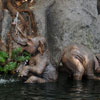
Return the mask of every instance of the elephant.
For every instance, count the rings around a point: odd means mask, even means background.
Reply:
[[[64,69],[65,69],[69,76],[72,76],[74,80],[82,80],[83,76],[84,76],[88,79],[93,79],[100,80],[100,77],[96,77],[98,76],[94,75],[94,72],[96,72],[100,73],[100,69],[99,62],[96,55],[95,57],[94,55],[86,46],[79,44],[71,44],[65,47],[63,55],[61,61],[63,65]]]
[[[94,73],[94,72],[99,73],[100,73],[100,64],[99,66],[100,58],[100,54],[98,54],[94,55],[91,50],[89,50],[86,46],[79,44],[71,44],[67,46],[66,47],[63,51],[63,54],[61,58],[61,63],[62,61],[64,71],[70,75],[68,76],[72,76],[74,78],[72,79],[78,80],[82,80],[83,76],[84,76],[88,79],[93,79],[100,80],[100,77],[97,77]],[[30,62],[29,60],[29,65],[25,66],[20,70],[19,71],[19,76],[21,77],[25,76],[29,76],[27,80],[25,80],[25,83],[40,83],[51,82],[55,82],[57,80],[59,72],[58,74],[57,68],[53,66],[50,62],[48,54],[48,50],[47,50],[41,54],[41,52],[31,57]],[[29,74],[31,71],[31,77]]]
[[[42,54],[40,53],[39,53],[36,55],[31,57],[30,62],[29,60],[29,65],[23,66],[21,67],[23,68],[18,68],[17,72],[19,72],[19,76],[23,78],[24,77],[28,77],[27,81],[26,79],[25,82],[26,83],[40,83],[51,82],[55,82],[57,80],[58,76],[57,70],[56,69],[50,62],[47,55],[47,52],[46,52]]]
[[[47,45],[45,37],[38,35],[38,36],[31,38],[33,37],[28,37],[27,45],[24,48],[23,46],[22,52],[25,51],[26,51],[31,54],[31,57],[28,63],[29,64],[23,64],[25,63],[20,64],[20,65],[16,70],[16,71],[18,74],[18,76],[22,78],[23,80],[25,76],[26,77],[25,79],[25,83],[39,83],[52,82],[56,81],[58,76],[56,69],[51,63],[49,59],[49,52],[47,48]],[[29,79],[26,79],[27,78]]]

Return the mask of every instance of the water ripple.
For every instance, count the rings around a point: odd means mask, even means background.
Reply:
[[[57,83],[53,83],[37,84],[25,84],[15,80],[16,79],[9,79],[11,80],[1,78],[0,81],[0,100],[100,100],[100,81],[94,81],[92,80],[88,81],[84,80],[86,81],[80,81],[78,82],[70,80],[60,81],[62,80],[55,82]],[[5,83],[7,84],[4,84]]]

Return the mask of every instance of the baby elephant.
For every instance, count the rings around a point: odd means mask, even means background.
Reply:
[[[90,50],[84,46],[83,45],[71,44],[72,45],[68,45],[64,50],[64,53],[62,58],[62,62],[64,66],[64,67],[68,74],[69,73],[72,77],[73,75],[73,79],[78,80],[82,80],[82,77],[85,76],[87,77],[85,78],[92,79],[100,80],[100,77],[96,77],[94,74],[94,70],[99,73],[100,73],[100,69],[99,64],[96,58]]]
[[[49,60],[47,47],[46,44],[46,40],[43,36],[39,36],[32,38],[28,38],[27,45],[27,46],[22,49],[28,52],[32,55],[35,55],[31,57],[29,61],[29,65],[23,67],[23,65],[22,65],[17,69],[17,73],[18,72],[20,77],[25,77],[23,76],[30,77],[24,82],[27,83],[34,83],[38,82],[36,83],[52,82],[57,80],[57,72],[55,67],[51,64]],[[30,75],[31,73],[31,77]]]
[[[29,62],[29,66],[25,66],[20,70],[19,71],[19,76],[21,77],[30,75],[29,74],[29,73],[33,74],[24,82],[27,83],[40,83],[49,82],[53,82],[57,80],[57,73],[56,69],[48,60],[48,58],[45,53],[43,55],[39,53],[39,54],[36,55],[31,58]]]

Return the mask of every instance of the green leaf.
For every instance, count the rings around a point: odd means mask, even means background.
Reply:
[[[22,48],[17,48],[13,50],[12,53],[12,58],[15,58],[18,54],[22,52]]]
[[[24,56],[20,56],[16,58],[16,62],[17,61],[19,62],[24,61],[25,57]]]
[[[0,72],[3,72],[4,71],[3,67],[0,66]]]
[[[25,51],[21,54],[23,54],[23,56],[27,56],[31,57],[31,54]]]
[[[1,63],[5,63],[5,59],[1,56],[0,57],[0,61]]]
[[[26,56],[25,59],[25,60],[29,60],[30,58],[30,56]]]
[[[30,58],[29,56],[23,57],[25,56],[20,56],[16,58],[16,61],[21,62],[27,60],[31,59]]]
[[[7,74],[10,70],[11,71],[17,67],[19,63],[30,59],[31,56],[32,55],[27,52],[26,51],[22,52],[22,48],[16,48],[18,49],[14,49],[12,52],[12,57],[10,61],[13,61],[11,62],[6,63],[8,64],[5,63],[9,56],[7,55],[9,54],[3,51],[0,51],[0,64],[3,66],[1,67],[0,65],[0,72],[3,72]],[[14,63],[14,61],[15,61],[15,62]]]
[[[10,71],[16,68],[16,62],[9,62],[9,63],[5,65],[3,70],[6,74],[9,70]]]
[[[8,58],[8,53],[3,51],[0,51],[0,56],[4,58]]]

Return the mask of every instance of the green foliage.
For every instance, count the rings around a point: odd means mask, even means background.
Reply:
[[[28,52],[24,51],[23,54],[23,56],[26,56],[31,57],[31,53],[30,55]]]
[[[26,56],[18,56],[16,59],[17,62],[21,62],[27,60],[31,59],[30,58],[29,56],[24,57]]]
[[[17,62],[22,62],[26,60],[29,60],[31,56],[28,52],[24,51],[22,54],[22,48],[17,48],[17,49],[12,51],[12,56],[13,60],[15,60]]]
[[[3,72],[4,71],[3,67],[0,66],[0,72]]]
[[[0,58],[0,62],[1,64],[5,63],[6,59],[5,61],[5,57],[4,59],[1,55]]]
[[[14,49],[12,52],[12,58],[16,58],[18,55],[19,54],[22,52],[22,48],[16,48],[18,49]]]
[[[6,73],[8,73],[8,71],[11,71],[15,69],[17,64],[16,62],[9,62],[9,63],[4,66],[5,67],[0,67],[0,71]]]
[[[8,53],[4,52],[5,51],[0,51],[0,57],[7,58],[8,58]]]
[[[22,52],[22,48],[17,48],[17,49],[15,49],[12,52],[11,60],[8,62],[8,59],[9,59],[8,53],[3,51],[0,51],[0,72],[8,73],[10,71],[14,70],[18,65],[20,63],[27,60],[29,60],[31,56],[28,52],[25,51],[24,52]],[[7,63],[8,62],[8,63]]]
[[[0,62],[1,64],[5,63],[5,62],[8,57],[8,53],[4,52],[5,51],[0,51]]]

